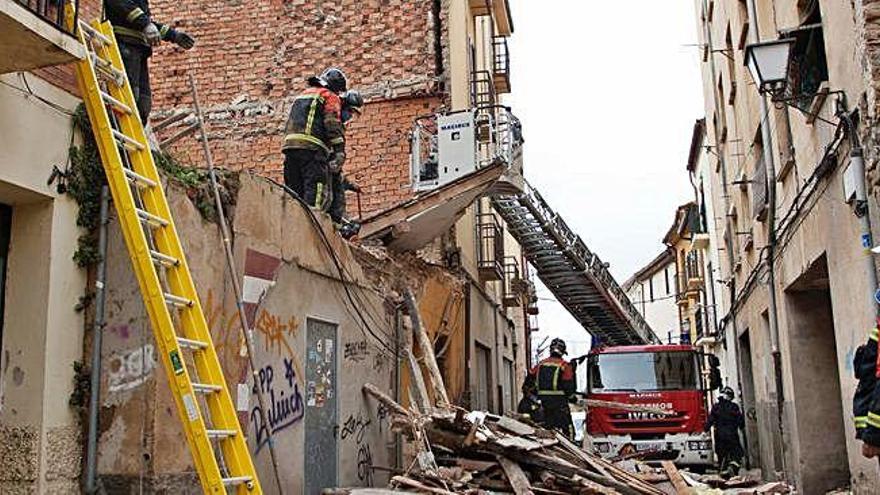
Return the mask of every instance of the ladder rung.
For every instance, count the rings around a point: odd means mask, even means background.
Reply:
[[[237,434],[237,430],[227,429],[207,429],[206,432],[208,437],[213,438],[227,438],[235,436]]]
[[[249,476],[243,476],[239,477],[222,478],[223,485],[230,486],[244,484],[248,484],[252,482],[253,478]]]
[[[193,301],[189,299],[169,293],[164,294],[165,301],[169,304],[180,307],[189,307],[193,305]]]
[[[111,79],[116,85],[120,87],[124,85],[124,82],[127,76],[125,72],[112,66],[112,63],[100,57],[96,54],[92,52],[89,52],[89,57],[97,71]]]
[[[86,22],[80,21],[79,23],[80,27],[84,33],[91,38],[97,40],[103,44],[107,46],[112,45],[112,40],[103,34],[99,32]]]
[[[129,168],[123,168],[124,172],[128,178],[137,184],[143,187],[156,187],[157,183],[151,179],[137,173]]]
[[[204,342],[185,338],[181,337],[177,337],[177,341],[179,346],[183,348],[193,349],[200,350],[208,348],[208,344]]]
[[[145,146],[132,138],[114,129],[111,129],[113,136],[125,147],[130,150],[141,151],[145,149]]]
[[[163,227],[170,225],[168,221],[158,216],[139,208],[135,208],[138,215],[141,219],[151,224]]]
[[[150,250],[150,254],[153,259],[158,263],[168,266],[178,266],[181,262],[175,258],[154,250]]]
[[[198,393],[212,393],[221,391],[222,387],[220,385],[210,384],[197,383],[193,382],[192,385],[194,391]]]
[[[128,115],[132,115],[132,110],[129,106],[110,95],[103,91],[100,91],[100,94],[103,100],[109,105],[119,110]]]

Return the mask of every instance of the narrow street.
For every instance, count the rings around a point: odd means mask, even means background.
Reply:
[[[880,493],[880,289],[878,285],[880,166],[880,0],[718,0],[607,2],[511,0],[191,0],[0,0],[0,494],[471,495],[724,495],[871,495]]]

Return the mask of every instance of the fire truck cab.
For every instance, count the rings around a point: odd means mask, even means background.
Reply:
[[[587,433],[585,447],[605,457],[613,457],[638,452],[647,461],[672,460],[679,464],[698,467],[713,465],[712,439],[702,431],[708,416],[706,396],[709,389],[703,386],[703,355],[692,345],[639,345],[596,348],[589,354],[587,362],[587,397],[593,399],[648,406],[673,412],[666,416],[650,413],[626,411],[604,408],[590,408],[587,417]]]

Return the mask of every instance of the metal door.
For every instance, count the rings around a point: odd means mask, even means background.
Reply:
[[[337,486],[337,440],[335,430],[337,423],[337,325],[313,319],[307,319],[306,411],[305,418],[305,495],[318,495],[325,488]]]

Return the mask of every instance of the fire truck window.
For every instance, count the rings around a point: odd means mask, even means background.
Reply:
[[[590,385],[593,392],[678,390],[698,388],[696,356],[691,352],[660,352],[658,353],[634,353],[600,354],[592,364]],[[601,379],[596,379],[601,375]]]

